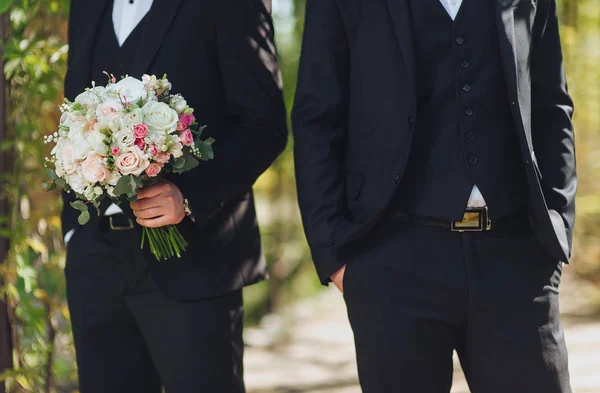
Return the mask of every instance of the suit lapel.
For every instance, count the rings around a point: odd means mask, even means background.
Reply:
[[[412,91],[416,93],[416,64],[412,25],[410,15],[410,11],[408,5],[408,0],[386,0],[388,8],[404,58],[409,74],[409,79],[411,82]]]
[[[85,15],[75,15],[75,18],[80,18],[89,19],[86,23],[86,27],[83,31],[81,39],[71,43],[72,45],[76,45],[77,49],[73,52],[77,54],[69,66],[71,72],[77,75],[75,85],[77,91],[81,92],[90,85],[90,74],[92,53],[96,36],[101,23],[109,4],[109,0],[95,0],[86,4]]]
[[[147,72],[151,64],[164,41],[164,38],[172,25],[177,14],[184,0],[154,0],[154,3],[148,15],[148,19],[145,24],[144,28],[136,56],[131,71],[131,75],[139,78],[143,74]]]
[[[513,8],[507,5],[507,0],[495,0],[499,39],[500,45],[500,51],[508,90],[511,102],[519,103],[519,86],[517,72],[517,40],[515,34],[515,22]],[[518,123],[520,129],[525,129],[520,111],[521,105],[513,105],[513,115]],[[525,132],[527,143],[530,151],[533,151],[532,137],[530,132]]]

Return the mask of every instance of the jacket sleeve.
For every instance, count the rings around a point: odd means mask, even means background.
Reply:
[[[261,0],[218,0],[215,30],[217,59],[226,100],[227,124],[232,130],[226,140],[218,140],[214,146],[216,159],[201,163],[197,169],[171,178],[190,202],[198,227],[203,228],[212,216],[233,199],[250,190],[257,179],[274,161],[285,148],[288,135],[280,72],[274,42],[274,34],[272,20]]]
[[[549,209],[557,211],[564,220],[570,247],[572,244],[575,215],[575,199],[577,183],[573,120],[573,102],[568,92],[559,32],[556,0],[540,0],[535,21],[531,63],[532,101],[532,134],[535,152],[542,178],[542,187]]]
[[[349,53],[348,42],[341,14],[335,0],[307,0],[305,29],[296,98],[292,118],[294,132],[295,162],[299,202],[306,234],[320,280],[325,286],[330,280],[330,276],[342,267],[342,263],[337,260],[334,241],[336,229],[344,221],[345,197],[345,144],[348,122],[349,78]]]

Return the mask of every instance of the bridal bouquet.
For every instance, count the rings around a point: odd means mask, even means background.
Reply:
[[[159,80],[156,76],[144,75],[141,80],[127,77],[117,82],[114,76],[107,74],[109,80],[105,87],[93,85],[71,102],[66,99],[60,107],[62,115],[58,132],[46,137],[46,142],[55,144],[50,157],[46,159],[46,173],[50,182],[43,187],[51,191],[57,187],[76,194],[78,200],[70,205],[80,212],[79,222],[82,226],[90,220],[89,205],[95,206],[100,215],[99,205],[103,199],[108,198],[117,204],[136,199],[138,190],[144,186],[156,184],[162,176],[168,173],[180,174],[191,170],[199,165],[199,160],[209,160],[213,158],[212,139],[202,141],[199,136],[204,128],[196,123],[193,110],[181,95],[170,95],[171,85],[166,76]],[[181,255],[188,245],[175,225],[159,228],[143,228],[141,247],[147,242],[152,253],[159,260]]]

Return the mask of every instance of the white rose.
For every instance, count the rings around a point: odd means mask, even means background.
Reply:
[[[139,124],[143,122],[143,117],[142,110],[140,109],[135,109],[123,115],[123,120],[126,126],[127,125],[135,125]]]
[[[75,140],[71,139],[72,143],[72,149],[74,160],[81,160],[85,159],[88,153],[92,150],[87,141],[84,137],[82,137]]]
[[[70,175],[74,174],[77,168],[77,159],[75,155],[74,150],[73,143],[68,139],[60,139],[51,154],[56,156],[57,160],[57,169],[61,166],[61,172],[65,172],[61,174],[56,173],[62,178],[65,174]]]
[[[148,96],[145,84],[141,81],[135,78],[131,77],[126,77],[115,84],[110,86],[108,89],[111,93],[116,93],[120,96],[123,101],[131,103],[137,103],[140,99],[145,100]]]
[[[134,145],[130,147],[126,152],[118,156],[115,162],[115,166],[119,169],[122,175],[128,175],[132,174],[138,176],[142,174],[146,169],[150,162],[146,156],[139,147]]]
[[[109,122],[117,120],[122,114],[123,107],[120,102],[109,101],[100,104],[96,109],[96,115],[99,121],[104,121]]]
[[[82,162],[81,167],[83,176],[88,183],[94,184],[99,182],[103,182],[107,179],[110,174],[110,171],[106,164],[105,159],[103,156],[94,153],[87,156],[87,158]]]
[[[93,109],[102,102],[101,98],[104,94],[105,88],[101,86],[99,86],[88,90],[85,92],[77,96],[74,102],[83,105],[87,109]]]
[[[79,194],[83,194],[86,186],[86,184],[81,174],[74,174],[72,175],[71,175],[66,178],[67,182],[69,185],[75,192]]]
[[[135,142],[135,138],[133,130],[128,127],[127,128],[123,128],[118,131],[113,137],[113,141],[119,149],[124,151],[128,149],[128,147],[133,146]]]
[[[187,101],[180,95],[176,95],[171,98],[170,104],[171,108],[175,110],[178,114],[182,114],[185,110],[189,108],[188,104],[187,106]]]
[[[87,142],[91,149],[96,153],[106,156],[108,153],[108,146],[104,143],[106,136],[100,132],[97,128],[89,134],[87,138]]]
[[[179,118],[177,112],[164,103],[150,101],[142,108],[144,123],[148,126],[150,134],[159,134],[172,133],[176,131]]]

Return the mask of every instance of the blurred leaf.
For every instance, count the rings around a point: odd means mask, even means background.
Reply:
[[[0,13],[5,13],[12,4],[13,1],[11,0],[0,0]]]

